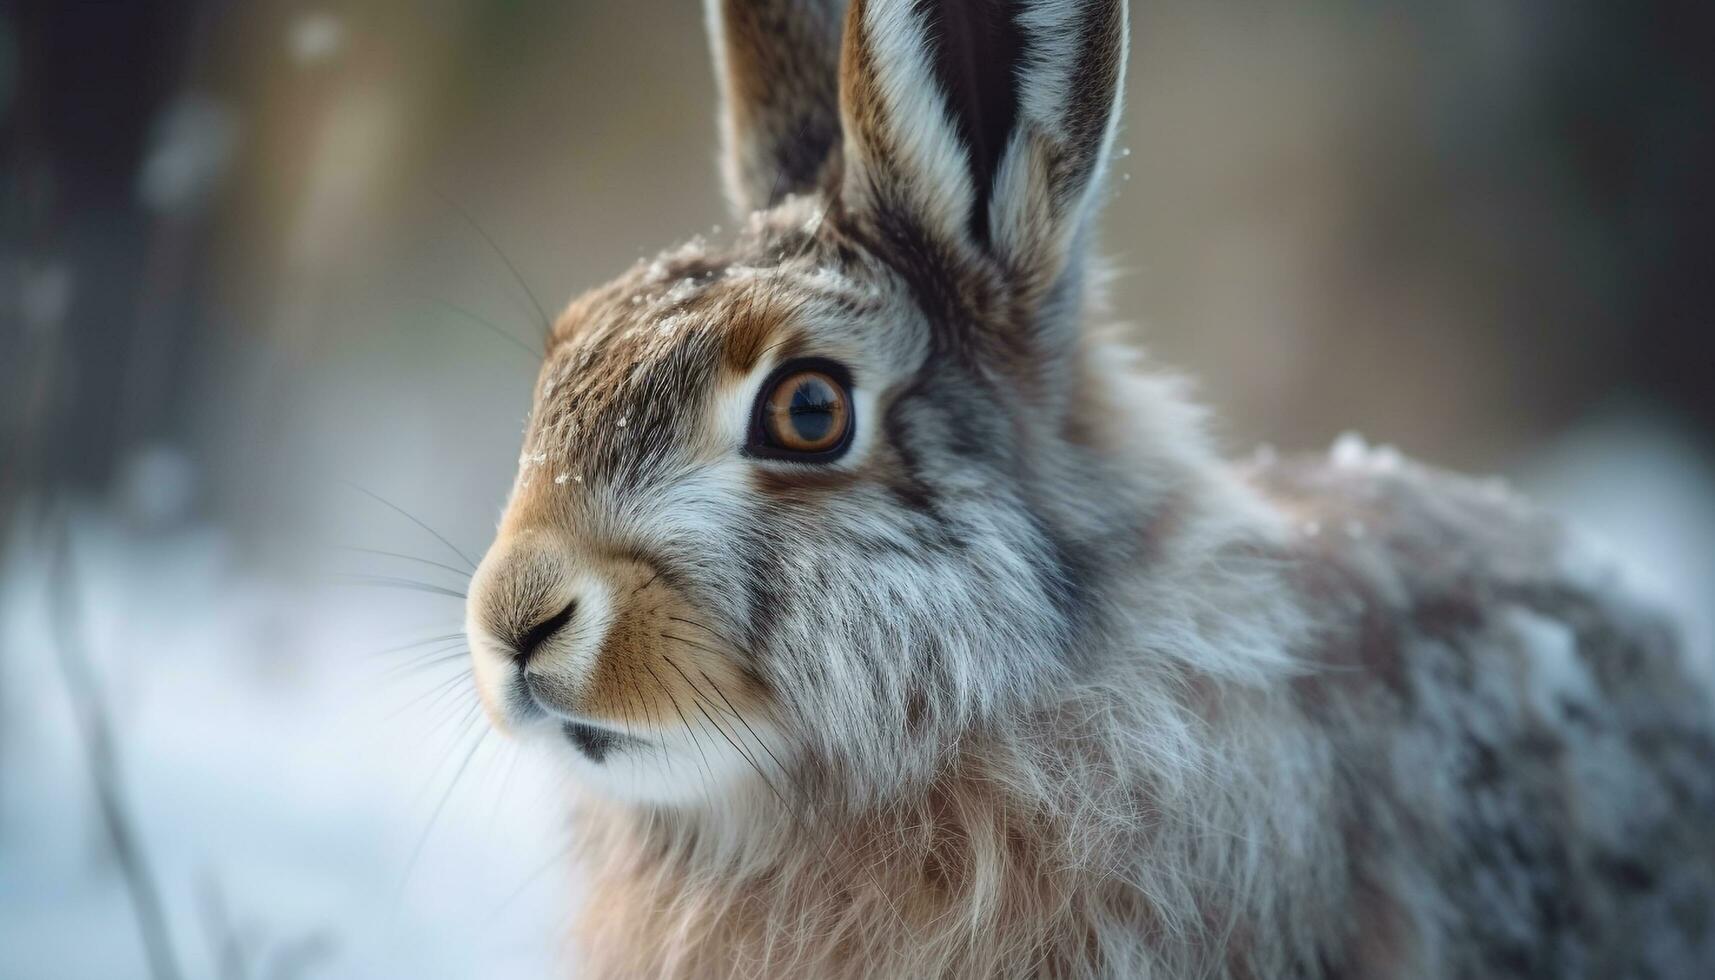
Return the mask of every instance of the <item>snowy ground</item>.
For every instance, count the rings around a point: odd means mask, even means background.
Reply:
[[[81,632],[101,671],[136,823],[166,898],[176,948],[189,977],[540,977],[553,974],[565,884],[557,784],[541,761],[487,732],[458,658],[404,670],[410,656],[451,644],[378,654],[387,645],[458,631],[462,609],[455,598],[382,593],[354,583],[274,582],[239,571],[220,535],[207,529],[146,533],[109,514],[85,512],[76,520],[74,551],[85,621]],[[43,555],[15,552],[0,579],[4,782],[0,786],[0,977],[144,977],[139,936],[91,804],[90,780],[56,657]],[[230,967],[233,943],[246,969]]]
[[[462,603],[449,596],[386,592],[359,583],[245,570],[219,531],[185,523],[168,530],[136,501],[76,512],[73,550],[81,614],[75,625],[100,672],[127,779],[123,789],[165,897],[176,951],[190,977],[541,977],[558,973],[560,928],[572,887],[564,873],[563,788],[548,763],[486,732],[458,657],[403,670],[410,656],[453,647],[452,641],[385,654],[387,646],[458,632]],[[89,775],[56,657],[57,624],[50,612],[50,562],[19,534],[0,580],[0,978],[145,976],[138,931],[93,813]],[[1581,518],[1626,558],[1639,579],[1680,608],[1705,651],[1715,639],[1708,598],[1715,593],[1715,472],[1670,431],[1645,419],[1616,419],[1550,448],[1512,474],[1523,489]],[[347,553],[338,567],[426,579],[459,589],[455,574]],[[458,563],[426,539],[416,553]]]

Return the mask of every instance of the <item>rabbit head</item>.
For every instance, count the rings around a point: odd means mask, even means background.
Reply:
[[[1086,638],[1101,627],[1108,582],[1138,561],[1155,496],[1137,434],[1181,423],[1141,420],[1109,381],[1111,355],[1085,333],[1085,247],[1118,115],[1127,26],[1124,0],[1021,0],[1008,4],[899,1],[709,2],[722,94],[725,186],[744,227],[731,244],[689,243],[574,301],[558,320],[538,385],[512,497],[470,592],[468,622],[480,694],[498,725],[565,738],[582,777],[613,797],[679,805],[794,788],[861,804],[931,775],[958,739],[1033,703],[1078,669]]]

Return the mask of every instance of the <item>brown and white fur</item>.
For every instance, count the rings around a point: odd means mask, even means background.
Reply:
[[[575,815],[587,896],[578,924],[580,975],[608,977],[1715,977],[1715,730],[1710,701],[1668,629],[1551,520],[1484,486],[1374,453],[1237,467],[1220,461],[1182,392],[1100,331],[1086,252],[1119,111],[1128,22],[1123,0],[709,0],[708,15],[724,101],[725,183],[746,227],[730,244],[689,243],[574,301],[555,326],[510,502],[470,592],[468,623],[479,690],[497,725],[551,742],[586,786]],[[744,452],[758,386],[775,366],[806,355],[840,363],[851,375],[855,432],[846,455],[825,464],[763,458]]]

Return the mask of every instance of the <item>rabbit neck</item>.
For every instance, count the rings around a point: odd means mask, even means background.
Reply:
[[[879,808],[832,818],[752,812],[740,821],[604,810],[586,813],[581,834],[592,874],[579,929],[591,976],[1006,977],[1030,962],[1050,961],[1061,976],[1227,975],[1237,962],[1254,964],[1315,943],[1303,924],[1330,920],[1316,911],[1337,893],[1338,843],[1308,820],[1325,779],[1320,758],[1267,697],[1185,689],[1186,701],[1219,700],[1219,710],[1182,705],[1166,718],[1145,719],[1134,706],[1091,691],[1030,722],[1057,735],[1050,741],[977,740],[931,784]],[[1282,813],[1281,799],[1305,799],[1308,805]],[[1272,882],[1295,882],[1292,893],[1270,891]]]

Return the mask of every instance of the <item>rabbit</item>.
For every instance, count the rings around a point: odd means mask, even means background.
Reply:
[[[508,502],[468,594],[474,684],[495,726],[544,745],[575,773],[578,975],[599,977],[1120,978],[1715,977],[1715,697],[1665,617],[1634,596],[1586,539],[1506,491],[1345,440],[1333,454],[1226,462],[1181,380],[1144,362],[1110,329],[1091,242],[1120,112],[1129,20],[1124,0],[707,0],[721,108],[722,184],[742,225],[722,244],[693,239],[571,302],[555,323]]]

